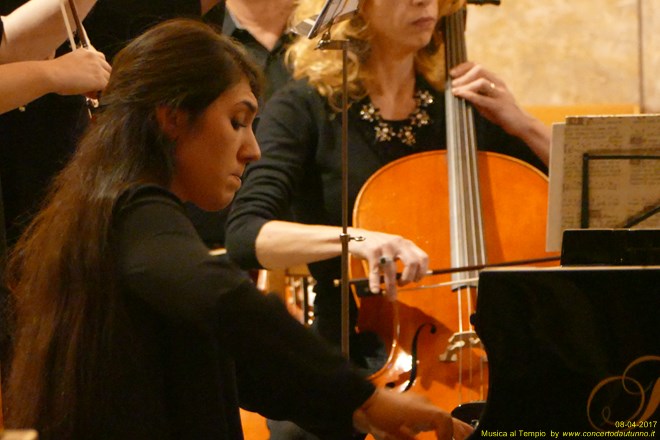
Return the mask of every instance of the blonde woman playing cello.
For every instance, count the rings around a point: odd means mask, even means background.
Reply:
[[[335,51],[316,50],[318,40],[299,39],[289,50],[295,81],[267,102],[256,133],[262,149],[262,159],[249,167],[229,218],[227,237],[227,247],[231,257],[245,267],[279,268],[307,263],[316,280],[315,329],[325,338],[340,344],[340,293],[333,280],[340,278],[341,188],[341,55]],[[355,42],[348,62],[350,102],[349,117],[349,210],[353,207],[356,195],[367,178],[384,165],[398,158],[418,152],[445,148],[445,122],[442,36],[438,25],[441,17],[458,9],[463,4],[442,0],[364,0],[356,17],[333,28],[332,37],[338,40],[349,38]],[[479,112],[476,122],[479,147],[518,157],[544,170],[550,143],[550,131],[540,122],[522,111],[502,80],[479,65],[466,62],[453,70],[455,94],[472,102]],[[423,277],[429,265],[427,255],[420,247],[403,237],[363,230],[350,230],[351,235],[366,237],[365,241],[350,241],[350,253],[368,260],[372,290],[379,291],[379,275],[384,274],[386,288],[392,295],[397,287],[393,265],[380,266],[381,257],[399,260],[404,264],[401,283],[416,281]],[[350,343],[353,359],[362,366],[370,367],[373,345],[355,336]],[[293,21],[297,22],[321,10],[324,0],[311,0],[299,3]],[[295,221],[282,221],[290,211]]]

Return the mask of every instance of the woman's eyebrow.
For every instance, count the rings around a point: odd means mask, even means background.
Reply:
[[[256,113],[258,109],[257,105],[255,104],[251,101],[246,99],[247,100],[243,100],[238,104],[243,104],[244,106],[248,108],[248,110],[254,113]]]

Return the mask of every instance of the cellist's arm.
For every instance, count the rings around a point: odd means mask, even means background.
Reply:
[[[67,34],[60,7],[61,0],[30,0],[2,19],[4,26],[4,33],[0,47],[0,64],[17,61],[34,60],[42,60],[50,57],[55,49],[65,41]],[[74,0],[81,20],[86,16],[95,4],[97,0]]]
[[[536,155],[547,165],[549,160],[549,154],[551,142],[551,129],[518,106],[514,97],[504,82],[493,73],[479,65],[471,62],[466,62],[455,67],[451,70],[453,93],[457,96],[463,98],[472,103],[477,110],[487,119],[503,128],[506,132],[523,140]]]
[[[334,226],[312,225],[274,220],[265,222],[256,238],[255,249],[258,261],[264,267],[273,269],[283,268],[320,261],[341,255],[341,228]],[[363,237],[365,240],[350,240],[349,245],[349,252],[360,258],[368,260],[370,269],[370,289],[375,292],[380,292],[380,274],[384,277],[386,290],[391,296],[395,295],[396,285],[419,280],[425,275],[428,269],[428,255],[411,241],[397,235],[383,233],[354,228],[349,228],[348,233],[353,237]],[[397,282],[395,260],[399,260],[405,265],[401,277]]]
[[[271,269],[280,269],[324,260],[341,255],[340,227],[319,225],[310,225],[284,221],[274,220],[268,222],[263,225],[256,239],[255,248],[257,259],[262,266]]]
[[[549,157],[551,141],[551,128],[547,126],[541,121],[525,111],[518,108],[521,114],[518,120],[508,128],[503,126],[504,129],[510,134],[523,140],[545,165],[549,165]]]

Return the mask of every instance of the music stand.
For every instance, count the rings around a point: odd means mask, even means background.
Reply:
[[[563,230],[572,229],[617,228],[658,228],[660,217],[656,215],[660,210],[660,195],[657,184],[660,175],[655,165],[660,157],[660,114],[635,114],[631,115],[598,115],[568,116],[565,123],[553,123],[552,145],[549,168],[550,176],[547,233],[547,250],[557,251],[561,250]]]
[[[582,190],[580,228],[586,229],[590,227],[589,220],[590,211],[589,198],[590,180],[589,182],[590,170],[589,166],[590,161],[599,160],[660,160],[660,155],[648,154],[597,154],[583,153],[582,162]],[[660,205],[658,204],[644,210],[640,213],[628,219],[624,224],[620,225],[621,228],[631,228],[654,215],[660,212]]]
[[[316,37],[319,33],[328,29],[334,24],[350,18],[356,13],[359,6],[359,0],[327,0],[319,14],[308,18],[302,22],[294,26],[293,31],[297,34],[312,39]]]
[[[299,35],[312,39],[316,37],[321,31],[325,32],[318,44],[317,49],[326,50],[342,50],[342,125],[341,146],[342,188],[341,193],[342,207],[342,230],[340,237],[342,247],[341,260],[341,351],[348,359],[349,355],[349,337],[350,331],[349,324],[348,254],[348,244],[350,240],[362,241],[365,237],[353,237],[349,235],[347,230],[348,226],[348,101],[347,68],[349,41],[345,40],[331,40],[330,33],[332,25],[351,17],[356,13],[359,6],[359,0],[327,0],[320,14],[305,20],[294,27],[293,31]]]

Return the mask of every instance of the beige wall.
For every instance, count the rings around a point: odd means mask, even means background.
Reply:
[[[500,6],[469,6],[466,36],[469,59],[480,63],[496,73],[505,80],[521,104],[538,105],[633,103],[642,105],[645,112],[660,112],[660,80],[656,72],[660,72],[660,0],[502,0]],[[640,21],[643,36],[640,43]]]

